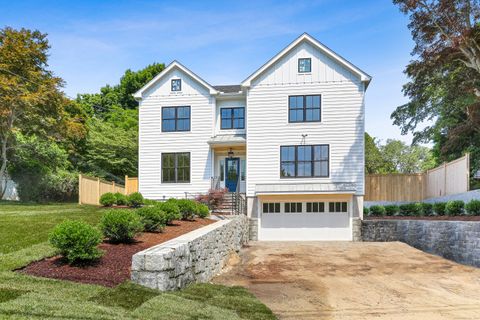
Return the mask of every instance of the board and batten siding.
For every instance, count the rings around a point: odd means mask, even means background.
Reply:
[[[280,184],[303,183],[321,183],[352,182],[356,184],[356,195],[364,195],[364,85],[357,76],[305,42],[293,49],[252,82],[252,85],[247,95],[247,117],[248,121],[247,132],[247,196],[255,196],[255,184],[272,183]],[[280,178],[280,145],[309,145],[324,144],[330,145],[330,176],[326,178]],[[288,123],[288,95],[312,95],[321,94],[321,122],[305,123]],[[312,58],[312,72],[308,74],[298,74],[298,58],[308,58]],[[306,133],[307,137],[303,139],[302,135]]]
[[[139,190],[146,198],[159,200],[175,197],[180,198],[185,196],[185,192],[194,193],[205,192],[210,188],[211,168],[212,159],[210,149],[207,142],[213,134],[213,127],[215,104],[214,98],[210,96],[208,90],[180,70],[174,69],[144,94],[144,99],[140,102],[139,113]],[[161,183],[161,154],[170,152],[190,152],[191,183]],[[169,106],[191,106],[191,132],[161,132],[161,108]],[[182,78],[182,93],[172,93],[170,89],[171,79]]]

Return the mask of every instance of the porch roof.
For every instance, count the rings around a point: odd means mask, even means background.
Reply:
[[[326,194],[324,193],[333,194],[354,194],[356,191],[356,187],[354,183],[346,182],[342,182],[340,183],[298,183],[264,184],[256,184],[255,191],[257,195],[289,194],[315,194],[319,193]]]
[[[246,135],[244,134],[234,134],[230,135],[218,135],[211,138],[208,142],[211,146],[226,146],[245,145],[246,143]]]

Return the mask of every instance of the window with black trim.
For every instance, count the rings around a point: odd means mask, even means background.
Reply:
[[[347,211],[347,202],[330,202],[329,205],[329,212],[339,212],[346,213]]]
[[[303,145],[299,146],[280,146],[280,160],[281,164],[280,173],[281,178],[290,178],[321,177],[329,177],[329,145]]]
[[[311,72],[311,58],[299,58],[298,61],[298,72],[301,73],[307,73]]]
[[[181,79],[172,79],[171,82],[171,91],[181,91],[182,83],[181,84]]]
[[[306,212],[309,213],[321,213],[325,212],[325,203],[323,202],[307,202],[306,205]]]
[[[221,115],[221,129],[244,129],[245,125],[245,121],[244,108],[242,107],[240,108],[222,108],[220,109]]]
[[[263,203],[263,213],[280,213],[280,203]]]
[[[289,123],[302,122],[321,122],[321,95],[301,95],[299,96],[289,96]]]
[[[180,106],[176,107],[162,107],[162,132],[186,131],[190,131],[190,106]]]
[[[284,206],[284,212],[287,213],[301,213],[302,211],[302,203],[300,202],[293,202],[291,203],[285,203]]]
[[[190,155],[189,151],[184,153],[162,153],[162,183],[190,183]]]

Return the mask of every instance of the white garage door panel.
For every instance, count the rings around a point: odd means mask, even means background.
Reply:
[[[322,240],[341,240],[348,241],[352,240],[351,220],[348,213],[271,213],[267,214],[262,214],[259,231],[259,240],[286,241],[299,241]]]

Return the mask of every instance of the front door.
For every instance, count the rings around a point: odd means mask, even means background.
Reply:
[[[226,172],[225,177],[226,177],[225,182],[225,186],[228,190],[230,192],[236,192],[238,180],[239,178],[239,158],[226,158],[226,169],[225,167]]]

